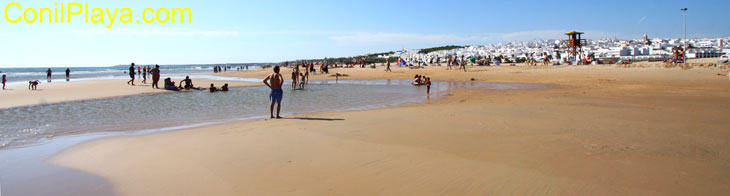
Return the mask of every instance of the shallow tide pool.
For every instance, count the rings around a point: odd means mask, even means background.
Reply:
[[[156,129],[205,123],[212,123],[269,117],[269,102],[268,97],[270,90],[264,86],[230,88],[229,92],[210,93],[206,91],[176,92],[130,96],[8,108],[0,110],[0,148],[17,147],[64,135],[103,132],[119,132]],[[284,97],[281,110],[283,116],[305,113],[367,109],[384,107],[426,100],[425,87],[410,85],[411,80],[345,80],[341,81],[314,81],[301,90],[292,90],[290,84],[284,84]],[[532,84],[448,82],[434,81],[432,87],[432,98],[447,90],[470,87],[482,87],[495,90],[541,88],[545,86]]]

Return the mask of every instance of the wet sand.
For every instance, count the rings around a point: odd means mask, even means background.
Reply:
[[[12,107],[31,105],[63,102],[70,101],[105,98],[143,94],[172,92],[162,89],[151,89],[151,79],[148,80],[147,84],[143,84],[138,80],[135,81],[136,86],[131,86],[126,84],[127,80],[112,79],[110,80],[80,81],[47,83],[44,81],[38,85],[37,91],[29,90],[27,85],[10,85],[6,86],[6,90],[0,90],[0,109]],[[244,82],[228,81],[194,80],[193,83],[207,88],[211,83],[215,83],[218,88],[228,82],[230,87],[258,85],[253,83]],[[160,81],[159,86],[164,89],[164,81]]]
[[[373,110],[309,114],[280,120],[265,119],[231,123],[147,135],[113,137],[92,141],[67,149],[47,162],[93,174],[108,180],[116,194],[123,195],[487,195],[727,195],[730,191],[730,121],[730,82],[727,77],[717,76],[718,68],[623,68],[607,66],[548,67],[469,67],[469,72],[447,71],[443,66],[420,69],[395,68],[393,74],[367,68],[330,69],[331,73],[346,73],[353,79],[412,78],[414,74],[424,74],[438,80],[537,83],[558,85],[552,89],[492,91],[476,88],[455,90],[449,95],[423,103]],[[263,77],[268,73],[264,70],[221,74],[226,76]],[[311,79],[334,79],[319,74]]]

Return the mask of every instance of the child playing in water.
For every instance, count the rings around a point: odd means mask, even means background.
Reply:
[[[430,77],[427,77],[425,80],[425,84],[427,88],[427,95],[431,94],[430,93],[430,89],[431,85]]]
[[[221,87],[221,91],[227,92],[229,89],[228,88],[228,84],[226,83]]]
[[[292,80],[292,89],[296,89],[297,87],[297,80],[298,76],[297,78],[298,75],[296,71],[293,71],[292,74],[291,78]]]
[[[211,93],[218,91],[216,90],[218,89],[214,86],[215,85],[211,83],[211,84],[209,89]]]
[[[300,85],[300,88],[304,88],[305,82],[305,75],[302,73],[300,73],[300,75],[301,81],[299,85]]]

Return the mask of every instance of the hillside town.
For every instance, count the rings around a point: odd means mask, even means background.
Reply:
[[[471,45],[448,50],[439,50],[426,53],[418,49],[397,51],[389,55],[382,55],[382,57],[392,57],[401,58],[412,64],[425,63],[437,61],[445,62],[451,56],[490,60],[490,63],[506,63],[532,61],[544,62],[547,57],[550,63],[557,64],[572,63],[579,64],[589,59],[592,64],[607,63],[613,64],[615,63],[637,61],[666,61],[686,53],[686,58],[716,58],[730,53],[730,37],[722,38],[715,38],[687,39],[687,52],[683,53],[684,44],[683,40],[678,38],[669,39],[661,38],[650,38],[645,34],[643,39],[626,40],[612,39],[590,40],[577,40],[583,48],[573,55],[566,42],[571,40],[536,40],[520,42],[511,42],[487,45]]]

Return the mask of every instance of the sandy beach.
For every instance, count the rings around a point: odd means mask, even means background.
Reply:
[[[448,95],[423,102],[387,108],[357,111],[314,113],[277,120],[262,119],[236,122],[147,135],[112,137],[91,141],[68,149],[48,160],[49,163],[86,172],[108,180],[116,194],[123,195],[727,195],[730,191],[730,121],[730,82],[726,76],[718,76],[719,68],[668,68],[650,64],[630,68],[608,65],[543,67],[510,66],[492,67],[468,67],[468,72],[448,70],[444,67],[429,67],[425,69],[394,68],[393,73],[385,73],[382,68],[337,68],[329,72],[350,75],[339,79],[366,79],[411,78],[416,74],[426,75],[435,80],[554,84],[554,88],[526,90],[489,90],[470,88],[450,91]],[[222,73],[225,76],[263,78],[270,70]],[[54,101],[94,98],[113,94],[97,92],[73,97],[67,93]],[[120,91],[116,95],[148,93],[148,88]],[[330,75],[312,75],[311,80],[332,80]],[[59,94],[77,87],[59,85]],[[284,68],[283,74],[286,79],[291,70]]]
[[[151,89],[151,78],[146,84],[142,84],[139,80],[135,81],[137,85],[133,86],[126,84],[127,80],[122,80],[114,79],[112,80],[101,80],[46,83],[44,82],[39,85],[37,90],[29,90],[27,85],[8,85],[4,91],[0,91],[0,97],[3,101],[0,104],[0,109],[12,107],[63,102],[124,96],[158,93],[165,93],[172,92],[162,89]],[[245,82],[227,81],[195,80],[194,84],[206,87],[211,83],[215,83],[218,87],[227,82],[231,87],[259,85],[252,83]],[[163,81],[160,81],[160,86],[163,86]]]

